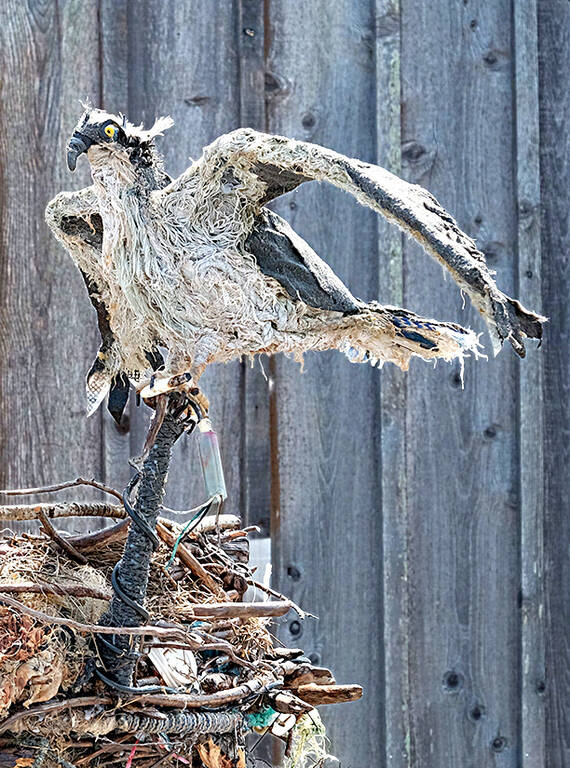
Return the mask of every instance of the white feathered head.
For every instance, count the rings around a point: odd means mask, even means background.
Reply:
[[[152,146],[154,138],[160,135],[174,124],[171,117],[159,117],[149,130],[145,130],[142,125],[136,126],[131,123],[121,114],[115,115],[99,109],[84,105],[84,111],[67,145],[67,163],[70,170],[75,170],[78,157],[93,146],[108,150],[114,154],[125,152],[131,160],[140,157]]]

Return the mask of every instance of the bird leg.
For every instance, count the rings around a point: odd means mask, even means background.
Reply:
[[[151,420],[143,448],[143,453],[139,460],[140,463],[147,457],[150,450],[154,444],[158,433],[163,423],[166,412],[168,396],[164,394],[156,396],[155,411]]]
[[[162,426],[165,417],[169,395],[173,393],[180,393],[181,401],[174,415],[185,425],[185,429],[190,429],[208,416],[209,408],[209,402],[207,398],[195,384],[191,373],[186,372],[177,375],[159,377],[155,374],[147,381],[142,383],[138,389],[138,393],[142,398],[146,405],[155,410],[154,414],[149,427],[141,456],[132,462],[136,467],[140,467],[148,455]]]
[[[209,402],[207,397],[194,382],[194,378],[190,372],[186,372],[167,377],[154,375],[146,382],[142,383],[137,390],[138,393],[147,405],[154,408],[157,397],[164,394],[176,391],[183,393],[189,400],[194,401],[202,412],[204,417],[209,413]]]

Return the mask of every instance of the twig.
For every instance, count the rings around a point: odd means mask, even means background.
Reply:
[[[205,583],[213,593],[224,599],[227,596],[222,588],[183,544],[179,544],[176,552],[176,556],[187,568]],[[158,535],[165,543],[171,547],[175,546],[176,540],[176,536],[168,530],[168,529],[159,519],[156,529]]]
[[[84,550],[97,549],[122,540],[126,537],[130,523],[130,518],[126,518],[115,524],[101,530],[83,535],[69,537],[67,541],[76,548]]]
[[[155,762],[149,767],[151,768],[157,768],[168,760],[172,759],[172,755],[168,752],[168,753],[161,757]]]
[[[66,481],[59,484],[34,488],[10,489],[0,490],[0,494],[11,496],[20,495],[27,495],[57,492],[65,489],[82,485],[93,487],[103,492],[113,496],[121,501],[122,499],[121,494],[114,489],[93,479],[87,479],[79,477],[72,481]]]
[[[362,686],[352,684],[346,685],[319,685],[315,683],[310,683],[302,685],[295,689],[295,694],[305,702],[313,706],[348,702],[360,699],[362,695]]]
[[[216,515],[209,515],[205,517],[199,522],[196,525],[190,533],[189,536],[193,538],[198,536],[199,534],[214,531],[217,527],[220,530],[234,529],[240,526],[241,522],[240,517],[229,514],[220,514],[218,518]],[[172,510],[163,509],[164,511],[170,513]],[[178,512],[174,513],[178,515],[182,513]]]
[[[233,540],[233,539],[246,537],[248,533],[253,532],[259,532],[261,529],[257,526],[249,526],[240,530],[234,530],[227,533],[222,536],[222,542],[228,542]]]
[[[185,618],[208,619],[229,618],[276,617],[283,616],[293,607],[289,601],[269,601],[267,602],[239,602],[192,604],[186,609],[182,609],[181,612]]]
[[[47,624],[55,624],[69,627],[81,633],[90,633],[124,635],[149,635],[166,638],[177,638],[189,639],[184,628],[175,626],[165,627],[160,627],[152,625],[147,625],[135,627],[121,626],[105,626],[81,623],[74,620],[50,615],[32,608],[5,594],[0,594],[0,602],[15,608],[21,612]]]
[[[7,519],[15,521],[21,521],[37,519],[41,510],[49,518],[82,517],[87,516],[100,517],[123,518],[128,517],[123,507],[103,502],[64,502],[62,503],[46,503],[27,505],[8,505],[0,506],[0,519]]]
[[[132,747],[134,745],[125,742],[132,738],[132,734],[128,733],[116,738],[114,742],[110,744],[106,744],[96,751],[76,761],[76,766],[84,765],[89,763],[96,757],[109,752],[123,751]]]
[[[70,558],[84,565],[88,563],[87,559],[59,534],[52,524],[48,519],[43,511],[38,512],[39,519],[46,534],[66,552]]]
[[[262,677],[254,678],[234,688],[216,692],[212,694],[198,694],[194,695],[186,694],[144,694],[139,697],[124,702],[124,706],[137,703],[147,705],[183,708],[220,707],[253,695],[259,695],[270,687],[281,685],[283,681],[272,676],[266,675]]]
[[[111,595],[95,588],[78,585],[68,585],[50,584],[41,582],[33,583],[0,584],[0,593],[39,593],[41,594],[46,593],[63,596],[69,595],[75,597],[88,597],[107,601],[111,599]]]
[[[288,602],[291,609],[295,611],[301,619],[305,619],[306,617],[315,618],[319,618],[312,614],[304,611],[294,602],[277,591],[259,582],[252,579],[248,579],[248,584],[255,587],[280,600]]]
[[[69,699],[62,701],[53,701],[29,707],[28,709],[16,712],[9,717],[0,724],[0,734],[8,730],[21,719],[24,719],[31,716],[41,715],[58,711],[69,708],[77,708],[91,706],[95,706],[99,704],[104,706],[112,704],[112,699],[106,696],[102,697],[98,696],[88,696]]]

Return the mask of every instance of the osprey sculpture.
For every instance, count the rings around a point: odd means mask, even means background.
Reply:
[[[540,338],[544,320],[498,290],[481,252],[429,192],[382,169],[313,144],[242,128],[220,137],[174,181],[165,174],[154,141],[173,121],[161,117],[149,131],[131,124],[123,117],[86,107],[66,149],[69,169],[74,170],[79,155],[87,153],[94,185],[76,192],[62,192],[47,205],[46,221],[81,270],[97,314],[103,343],[87,377],[88,411],[93,412],[109,392],[109,411],[119,420],[127,399],[130,384],[144,385],[143,397],[177,388],[194,387],[208,364],[256,354],[292,353],[299,359],[306,350],[339,349],[353,362],[392,362],[405,369],[412,355],[450,360],[470,352],[477,354],[477,335],[459,325],[422,318],[408,311],[356,299],[331,269],[281,218],[264,205],[308,180],[326,181],[346,191],[418,240],[448,271],[486,319],[496,352],[506,339],[523,358],[525,337]]]

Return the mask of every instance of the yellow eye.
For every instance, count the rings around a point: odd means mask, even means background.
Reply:
[[[113,138],[115,134],[117,129],[113,125],[109,125],[105,127],[104,131],[107,136],[111,138]]]

